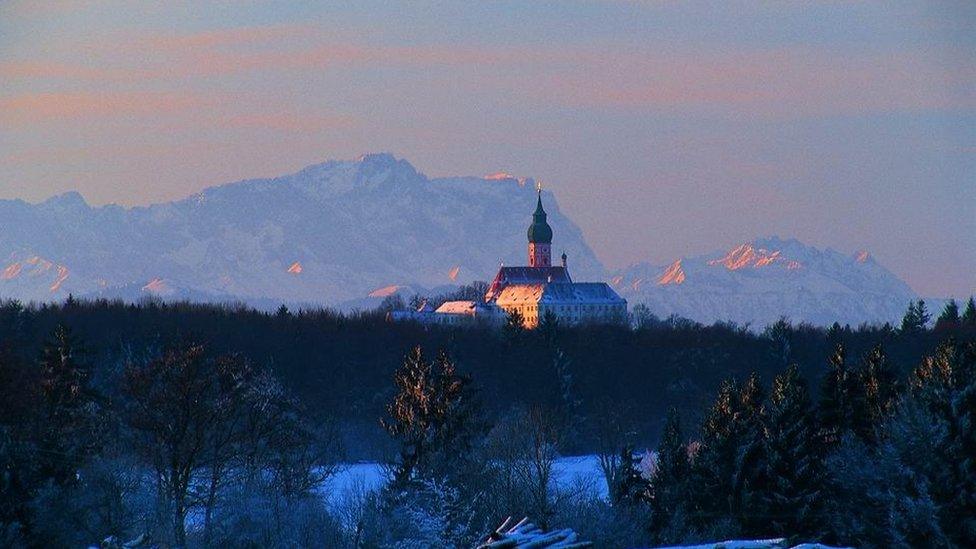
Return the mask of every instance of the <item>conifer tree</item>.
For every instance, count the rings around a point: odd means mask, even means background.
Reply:
[[[513,342],[519,339],[525,332],[524,316],[518,311],[513,309],[508,314],[503,328],[503,332],[507,341]]]
[[[85,359],[85,350],[66,326],[58,325],[52,337],[42,349],[40,361],[40,386],[43,399],[45,432],[43,438],[42,450],[47,458],[42,460],[46,467],[45,473],[60,483],[72,481],[75,477],[76,469],[86,454],[92,451],[95,440],[97,412],[94,393],[90,384],[91,368]]]
[[[954,394],[951,404],[951,414],[948,427],[947,443],[951,475],[947,483],[951,497],[945,506],[951,536],[955,537],[960,546],[976,547],[976,377],[969,376],[968,383]],[[974,367],[973,363],[976,359],[976,350],[971,344],[968,358],[970,370]]]
[[[763,438],[766,394],[757,373],[753,372],[742,387],[739,395],[740,415],[738,419],[741,431],[740,447],[738,451],[733,488],[734,492],[733,509],[736,519],[740,524],[744,535],[761,535],[765,527],[766,518],[757,516],[756,511],[758,491],[763,483],[763,473],[765,460]]]
[[[672,406],[668,412],[661,440],[657,450],[657,461],[650,481],[652,497],[651,501],[652,515],[651,531],[659,543],[668,543],[680,541],[667,538],[663,533],[680,529],[680,525],[674,523],[679,521],[685,502],[690,466],[687,447],[684,442],[678,412]]]
[[[862,376],[847,365],[845,348],[843,344],[838,344],[828,360],[830,369],[823,382],[819,407],[821,433],[825,444],[836,445],[845,434],[851,433],[865,440],[873,439],[869,416],[865,413],[867,406],[865,402],[865,388],[862,382]]]
[[[914,300],[910,301],[906,312],[902,319],[901,330],[904,333],[912,333],[918,331],[919,322],[918,313]]]
[[[960,324],[959,308],[954,299],[950,299],[946,304],[942,312],[936,321],[935,328],[937,330],[945,330],[958,328]]]
[[[741,415],[739,388],[737,383],[731,379],[722,382],[715,400],[703,421],[700,444],[692,466],[691,481],[689,485],[692,509],[689,514],[699,528],[707,527],[710,522],[725,519],[732,519],[735,506],[735,484],[743,435],[740,419]]]
[[[926,329],[931,318],[931,316],[928,311],[925,303],[923,299],[919,299],[916,304],[915,312],[915,316],[917,320],[917,330],[921,331]]]
[[[931,411],[937,415],[944,415],[946,407],[951,399],[951,392],[958,388],[960,381],[964,376],[960,372],[958,366],[958,351],[955,341],[951,338],[939,344],[933,355],[924,357],[921,363],[913,371],[909,379],[909,387],[913,396]]]
[[[402,485],[417,477],[431,479],[456,472],[456,467],[467,455],[480,426],[476,416],[476,406],[470,394],[468,378],[457,373],[455,365],[446,354],[440,353],[433,362],[427,360],[419,346],[408,354],[394,376],[397,392],[393,400],[387,407],[389,418],[382,421],[382,425],[400,444],[399,462],[395,468],[395,484]]]
[[[543,340],[549,347],[554,347],[557,341],[559,326],[558,318],[553,311],[547,310],[542,317],[540,321],[538,330]]]
[[[897,376],[894,371],[880,342],[865,356],[861,373],[861,382],[864,392],[864,409],[862,413],[866,416],[873,430],[877,428],[893,411],[899,391]]]
[[[635,453],[633,444],[626,444],[621,450],[619,463],[620,471],[617,476],[618,480],[612,497],[614,504],[633,506],[644,504],[650,499],[650,483],[644,476],[641,469],[641,456]]]
[[[910,382],[912,394],[928,412],[935,428],[943,432],[936,451],[931,456],[940,463],[926,465],[933,500],[939,508],[941,526],[953,542],[962,547],[976,546],[976,451],[976,430],[972,429],[976,421],[976,343],[971,343],[963,348],[950,339],[940,344],[933,356],[928,357],[913,371]]]
[[[836,444],[839,440],[845,427],[850,423],[848,418],[850,405],[847,390],[850,384],[849,379],[850,375],[846,363],[846,351],[842,343],[837,345],[828,360],[830,369],[823,381],[819,404],[820,424],[825,442],[829,444]],[[914,312],[914,303],[909,308],[910,312]]]
[[[965,309],[962,315],[961,320],[962,324],[971,327],[976,327],[976,299],[971,296],[968,301]]]
[[[759,497],[759,514],[772,528],[771,534],[814,538],[819,531],[818,517],[822,506],[821,489],[824,477],[822,447],[817,439],[815,423],[805,382],[801,378],[796,365],[792,365],[774,379],[765,420],[764,455],[764,482]]]

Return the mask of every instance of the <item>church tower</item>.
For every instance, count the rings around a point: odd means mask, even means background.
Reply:
[[[547,221],[547,215],[543,208],[541,201],[541,187],[538,191],[537,207],[533,215],[533,221],[527,231],[528,243],[529,267],[551,267],[551,252],[552,230]]]

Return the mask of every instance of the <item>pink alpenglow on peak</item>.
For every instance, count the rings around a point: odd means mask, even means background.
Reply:
[[[535,186],[535,179],[528,177],[518,177],[504,171],[498,171],[485,175],[482,179],[489,181],[499,181],[514,180],[518,183],[520,187],[524,187],[527,185]]]
[[[3,280],[10,280],[16,278],[21,272],[23,268],[21,262],[15,262],[5,268],[3,272],[0,276]]]
[[[55,293],[60,289],[64,282],[69,278],[70,272],[66,267],[62,266],[57,266],[57,272],[58,274],[56,279],[50,288],[50,292]]]
[[[484,176],[484,179],[489,180],[498,181],[496,180],[516,179],[513,175],[503,171],[498,171]]]
[[[380,288],[374,290],[367,295],[370,297],[376,298],[379,297],[386,297],[394,294],[402,287],[398,285],[391,285]]]
[[[158,278],[154,278],[141,288],[143,291],[154,294],[162,294],[168,292],[169,288],[165,281],[161,278],[156,277]]]
[[[779,263],[784,264],[787,270],[795,270],[801,267],[799,262],[785,258],[780,250],[768,250],[764,248],[756,248],[747,243],[730,250],[724,257],[708,261],[708,265],[712,266],[723,265],[729,270],[734,271],[749,267],[760,268]]]
[[[25,264],[30,265],[35,267],[33,274],[39,274],[47,271],[51,269],[54,264],[50,261],[49,261],[37,256],[33,256],[26,260]]]
[[[723,265],[728,269],[733,271],[750,265],[757,257],[756,252],[750,244],[743,244],[730,251],[725,257],[709,261],[708,265]]]
[[[662,286],[671,284],[680,285],[685,281],[686,276],[680,259],[670,265],[665,271],[662,276],[658,279],[657,284]]]
[[[303,271],[303,267],[301,263],[296,261],[288,268],[287,273],[295,275],[301,274]]]

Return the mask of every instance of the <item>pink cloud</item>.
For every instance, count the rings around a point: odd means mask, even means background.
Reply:
[[[201,98],[183,94],[160,93],[152,92],[106,93],[78,92],[76,93],[28,93],[4,98],[0,98],[0,119],[12,122],[28,123],[42,121],[72,119],[91,117],[101,118],[117,116],[140,116],[172,113],[200,106],[203,102]]]
[[[971,83],[976,77],[974,67],[947,67],[938,60],[911,53],[853,55],[802,49],[788,49],[774,51],[690,52],[668,52],[648,55],[632,54],[614,57],[607,55],[581,57],[580,65],[569,71],[546,74],[525,91],[541,100],[555,101],[569,107],[604,107],[693,110],[712,110],[745,115],[774,116],[853,114],[858,112],[924,109],[976,108],[976,96]]]
[[[303,24],[293,24],[289,25],[275,25],[218,29],[186,34],[159,34],[147,37],[144,41],[154,48],[175,51],[204,48],[210,49],[219,47],[238,46],[260,43],[269,44],[282,40],[306,36],[315,32],[315,27]]]
[[[237,113],[222,117],[221,126],[229,128],[257,128],[288,132],[312,132],[327,129],[348,128],[353,126],[356,120],[352,117],[335,115],[331,116],[275,112],[249,112]]]
[[[0,80],[47,78],[60,78],[86,80],[106,79],[109,75],[110,71],[98,68],[52,61],[12,61],[8,62],[0,62]]]

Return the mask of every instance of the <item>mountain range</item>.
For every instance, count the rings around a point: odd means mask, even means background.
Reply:
[[[524,264],[525,233],[535,201],[534,180],[498,173],[482,177],[428,178],[406,161],[385,153],[365,155],[355,161],[328,161],[279,178],[247,180],[214,187],[182,200],[142,207],[90,206],[79,193],[67,193],[36,204],[15,200],[0,200],[0,297],[32,301],[62,300],[68,295],[135,300],[142,296],[203,301],[244,301],[267,309],[279,303],[368,306],[391,294],[442,290],[461,283],[489,279],[501,264]],[[561,212],[554,194],[544,189],[543,200],[555,233],[554,254],[567,253],[574,280],[608,280],[632,305],[643,302],[659,317],[675,314],[703,322],[726,320],[764,325],[782,316],[817,324],[898,321],[914,291],[864,252],[847,255],[804,245],[797,240],[759,239],[728,250],[678,260],[669,265],[638,264],[609,273],[587,244],[579,227]]]
[[[257,300],[333,304],[365,296],[402,283],[430,287],[492,276],[501,263],[523,263],[526,219],[535,205],[534,181],[498,174],[487,177],[428,178],[407,162],[386,154],[368,154],[355,161],[329,161],[283,177],[243,181],[215,187],[179,201],[145,207],[125,208],[113,205],[92,208],[78,193],[64,194],[35,205],[12,199],[0,203],[0,295],[25,300],[64,299],[70,292],[77,296],[128,297],[140,293],[176,298],[188,293],[213,300]],[[550,222],[559,236],[559,250],[569,254],[575,271],[586,277],[603,277],[604,269],[584,240],[580,229],[561,213],[553,195],[543,191]]]
[[[849,255],[830,250],[820,250],[795,240],[770,237],[747,242],[730,249],[677,260],[666,266],[638,264],[613,274],[611,281],[619,293],[633,303],[644,303],[658,316],[676,315],[706,323],[718,320],[729,320],[761,326],[767,325],[784,316],[795,322],[807,322],[815,325],[896,322],[902,317],[909,302],[917,297],[910,287],[862,250]]]

